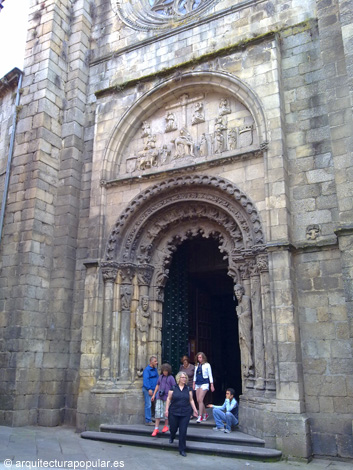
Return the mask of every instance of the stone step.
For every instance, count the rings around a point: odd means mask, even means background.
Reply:
[[[235,444],[245,446],[264,447],[265,443],[263,440],[243,433],[237,430],[229,434],[213,431],[212,424],[207,426],[203,425],[196,425],[198,426],[188,425],[187,439],[191,441],[199,441],[197,440],[234,445]],[[151,434],[154,429],[152,426],[138,425],[117,425],[103,424],[99,427],[101,432],[129,434],[133,434],[141,436],[145,436],[151,438]],[[169,432],[165,434],[161,433],[162,426],[160,426],[160,433],[156,436],[159,438],[169,437]]]
[[[191,439],[190,429],[188,429],[187,444],[187,452],[191,452],[216,455],[265,461],[276,461],[281,459],[281,452],[277,450],[265,448],[260,446],[243,445],[235,443],[234,436],[238,432],[227,434],[219,433],[209,430],[207,436],[199,434],[199,440],[195,440]],[[178,450],[178,442],[177,435],[173,444],[169,444],[169,432],[165,435],[159,434],[154,438],[149,435],[153,428],[147,428],[148,434],[134,434],[127,432],[126,426],[119,426],[122,428],[120,432],[104,432],[86,431],[80,434],[82,438],[120,444],[160,449],[165,450]],[[211,435],[212,431],[214,435],[220,434],[220,442],[210,442],[209,438],[216,439],[216,436]],[[229,437],[228,442],[224,442],[224,436]],[[205,428],[204,432],[208,432]]]

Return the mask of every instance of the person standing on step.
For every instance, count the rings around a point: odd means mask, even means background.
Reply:
[[[165,433],[169,431],[168,424],[168,419],[165,414],[166,403],[169,391],[176,385],[175,379],[172,375],[172,369],[169,363],[164,363],[161,367],[161,374],[158,379],[154,392],[151,398],[152,403],[156,398],[155,413],[155,418],[156,418],[154,431],[151,433],[154,438],[159,432],[159,426],[161,418],[165,418],[165,424],[162,430],[162,433]]]
[[[173,443],[177,431],[179,428],[179,449],[180,455],[186,457],[186,438],[190,415],[193,409],[194,416],[197,416],[197,410],[193,400],[192,391],[187,385],[188,377],[185,372],[179,372],[176,377],[176,385],[169,391],[166,405],[165,416],[169,419],[170,427],[170,436],[169,443]]]
[[[158,364],[157,357],[151,355],[149,365],[144,369],[143,374],[143,385],[142,390],[144,395],[145,407],[145,425],[153,425],[152,418],[152,405],[151,398],[155,389],[158,379],[158,372],[157,368]]]
[[[196,358],[197,358],[197,362],[195,366],[194,374],[193,389],[196,390],[196,398],[199,406],[197,424],[207,420],[209,416],[205,411],[204,399],[206,394],[210,388],[213,393],[215,390],[213,380],[211,365],[207,361],[206,355],[202,352],[198,352]]]
[[[188,376],[188,384],[189,388],[193,391],[193,398],[196,403],[196,396],[195,391],[193,388],[193,384],[194,372],[195,368],[194,364],[192,364],[191,365],[189,356],[185,355],[181,358],[181,365],[179,371],[181,372],[185,372]],[[193,419],[193,416],[191,415],[190,419]]]
[[[213,415],[216,425],[213,429],[215,431],[222,431],[226,433],[230,433],[232,426],[238,425],[238,404],[234,396],[235,392],[233,388],[228,388],[226,391],[226,397],[224,402],[222,406],[218,406],[211,404],[207,405],[208,408],[213,408]]]
[[[181,365],[179,371],[180,372],[184,372],[187,374],[188,378],[188,384],[189,388],[193,388],[193,384],[194,372],[195,368],[194,364],[192,364],[191,365],[189,356],[185,355],[181,358]]]

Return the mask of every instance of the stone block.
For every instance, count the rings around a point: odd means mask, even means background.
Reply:
[[[329,372],[334,375],[337,374],[342,374],[346,375],[346,374],[350,375],[353,374],[353,361],[349,358],[338,358],[340,359],[333,358],[330,363],[329,366]]]
[[[312,448],[314,455],[330,456],[333,457],[337,455],[337,448],[336,437],[334,434],[324,433],[326,434],[316,433],[312,433]]]
[[[352,459],[353,457],[353,437],[350,435],[338,435],[337,438],[337,442],[338,454],[341,458],[348,459]]]
[[[61,418],[63,413],[59,410],[51,409],[39,409],[38,412],[38,425],[43,426],[52,427],[60,425],[62,422]]]

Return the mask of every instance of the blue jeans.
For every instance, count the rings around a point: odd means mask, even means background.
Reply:
[[[152,405],[151,401],[151,397],[149,394],[149,392],[146,387],[142,387],[143,395],[144,393],[145,409],[145,421],[147,422],[151,422],[152,420],[151,409]]]
[[[215,421],[216,427],[221,428],[225,427],[224,426],[224,422],[226,424],[226,428],[230,431],[232,426],[236,426],[238,423],[238,419],[230,412],[225,412],[220,409],[214,408],[213,409],[213,416]]]

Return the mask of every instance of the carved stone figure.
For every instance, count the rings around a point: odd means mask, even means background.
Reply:
[[[230,114],[231,112],[227,98],[222,98],[219,104],[219,116],[223,116],[227,114]]]
[[[192,118],[192,125],[205,122],[205,119],[203,109],[203,103],[199,102],[195,104],[195,109]]]
[[[142,125],[142,132],[141,136],[142,138],[147,137],[151,134],[151,131],[150,126],[147,121],[144,121]]]
[[[162,149],[160,151],[160,158],[161,164],[165,164],[170,156],[171,152],[168,148],[167,145],[163,145]]]
[[[158,156],[159,152],[156,148],[156,134],[150,134],[147,139],[143,150],[138,153],[139,157],[138,158],[138,168],[141,170],[149,169],[154,166],[157,166],[158,162]]]
[[[131,299],[132,293],[132,286],[130,285],[124,285],[122,286],[121,287],[120,295],[121,301],[121,306],[122,310],[130,310]]]
[[[203,133],[201,137],[200,146],[199,148],[200,156],[207,156],[208,154],[208,143],[207,138],[205,133]]]
[[[137,367],[138,375],[142,375],[141,374],[147,362],[147,345],[149,336],[149,332],[151,321],[151,314],[149,308],[149,296],[144,296],[140,299],[140,303],[136,310],[137,344]]]
[[[245,291],[243,286],[237,283],[234,287],[234,292],[238,302],[238,306],[236,308],[238,319],[239,341],[241,354],[242,371],[243,377],[254,376],[252,353],[252,324],[251,301],[249,297],[245,295]]]
[[[227,123],[225,121],[226,118],[224,118],[220,116],[221,117],[217,117],[215,121],[215,129],[216,131],[220,131],[227,130]]]
[[[232,128],[234,129],[230,129],[228,136],[228,149],[231,150],[235,150],[237,147],[237,133],[236,129]]]
[[[214,153],[222,153],[224,150],[224,137],[222,131],[217,131],[215,132],[214,143]]]
[[[177,126],[175,114],[171,112],[168,112],[165,119],[166,119],[166,127],[165,132],[171,132],[177,130]]]
[[[185,156],[194,156],[194,154],[193,150],[194,144],[193,140],[189,132],[184,128],[183,127],[180,131],[180,135],[173,141],[175,145],[176,152],[175,154],[175,158],[181,158]]]

